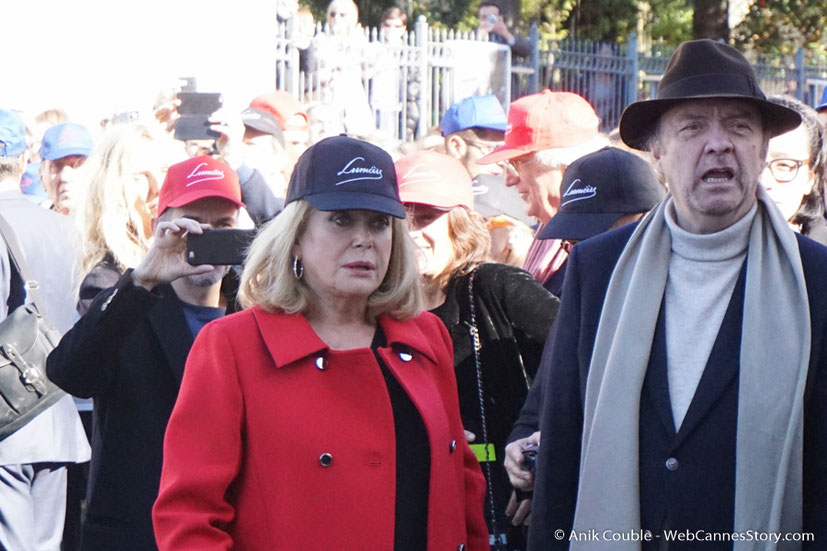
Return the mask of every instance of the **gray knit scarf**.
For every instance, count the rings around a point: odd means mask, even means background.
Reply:
[[[736,450],[734,532],[800,532],[802,527],[802,463],[803,397],[810,352],[810,315],[806,287],[796,237],[762,186],[758,188],[758,210],[750,229],[740,361]],[[668,197],[639,224],[618,260],[609,284],[597,333],[586,389],[579,489],[573,530],[580,532],[610,530],[615,533],[640,530],[639,453],[639,415],[640,397],[668,272],[671,237],[663,214],[672,197]],[[639,551],[639,541],[572,541],[571,550]],[[800,549],[800,543],[741,541],[734,544],[734,551],[785,550]]]

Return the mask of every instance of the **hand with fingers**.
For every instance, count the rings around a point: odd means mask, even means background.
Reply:
[[[170,133],[174,131],[175,122],[180,116],[177,110],[181,103],[177,96],[181,89],[187,82],[183,80],[179,80],[173,85],[162,89],[159,93],[154,106],[154,115],[157,121]]]
[[[187,218],[179,218],[171,220],[157,221],[154,231],[154,236],[152,244],[146,255],[139,265],[133,270],[132,277],[135,285],[141,286],[149,290],[162,283],[168,283],[185,276],[202,274],[210,272],[214,267],[210,265],[193,266],[188,263],[186,257],[186,237],[188,233],[199,234],[212,226]]]
[[[539,445],[541,433],[538,431],[528,437],[516,440],[507,445],[505,449],[505,456],[504,465],[509,477],[510,482],[514,488],[527,492],[533,490],[534,480],[534,473],[524,469],[525,459],[524,461],[523,451],[527,444],[532,444]]]
[[[217,141],[218,152],[224,160],[228,164],[235,170],[243,163],[243,159],[240,154],[240,150],[243,146],[243,142],[245,131],[245,127],[240,114],[235,114],[225,108],[221,108],[214,112],[209,119],[211,130],[221,135]]]

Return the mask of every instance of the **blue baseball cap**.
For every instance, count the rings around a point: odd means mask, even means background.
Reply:
[[[823,91],[819,105],[816,108],[817,111],[821,111],[827,109],[827,86]]]
[[[39,176],[40,162],[28,163],[26,170],[22,176],[20,184],[21,191],[29,199],[38,203],[48,198],[48,194],[43,187]]]
[[[93,145],[92,137],[87,128],[82,125],[73,123],[62,123],[49,128],[44,134],[41,144],[40,155],[43,160],[52,161],[73,155],[88,156],[91,152]]]
[[[470,96],[451,106],[444,115],[440,123],[442,130],[442,136],[444,136],[470,128],[478,128],[505,131],[507,124],[506,113],[494,94],[485,96]]]
[[[27,149],[25,125],[20,117],[15,111],[4,109],[0,109],[0,157],[15,157],[20,155]]]

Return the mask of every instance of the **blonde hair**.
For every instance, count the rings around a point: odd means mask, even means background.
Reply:
[[[315,306],[312,291],[303,279],[296,279],[292,271],[293,249],[305,231],[313,207],[303,199],[289,203],[280,214],[261,229],[249,249],[241,278],[238,300],[242,307],[258,306],[270,312],[276,312],[312,314]],[[366,319],[372,322],[382,314],[400,320],[412,318],[422,311],[422,303],[418,282],[419,278],[413,244],[402,219],[392,217],[392,245],[387,273],[381,285],[368,299]]]
[[[439,285],[440,289],[445,289],[452,278],[464,275],[468,273],[480,264],[488,260],[491,246],[490,235],[483,217],[475,211],[470,211],[463,207],[455,207],[447,213],[448,233],[453,245],[451,257],[444,270],[432,279]]]
[[[87,274],[97,264],[111,254],[118,269],[137,266],[149,248],[150,237],[144,236],[144,221],[134,207],[138,191],[134,182],[135,173],[142,168],[137,166],[137,149],[154,146],[156,137],[149,128],[140,124],[118,124],[106,129],[97,145],[84,164],[80,198],[73,212],[81,241],[78,250],[78,261],[82,274]]]

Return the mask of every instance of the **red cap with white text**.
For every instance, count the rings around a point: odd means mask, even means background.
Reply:
[[[181,207],[203,198],[212,197],[227,199],[240,207],[244,206],[241,200],[241,191],[238,176],[228,165],[221,161],[208,156],[198,156],[170,166],[168,170],[159,194],[158,209],[159,217],[168,207]]]
[[[487,164],[499,162],[534,152],[548,149],[572,147],[582,144],[598,136],[599,119],[591,105],[582,97],[574,93],[546,91],[522,97],[511,103],[508,112],[508,122],[504,139],[505,143],[487,155],[477,160],[477,164]]]

